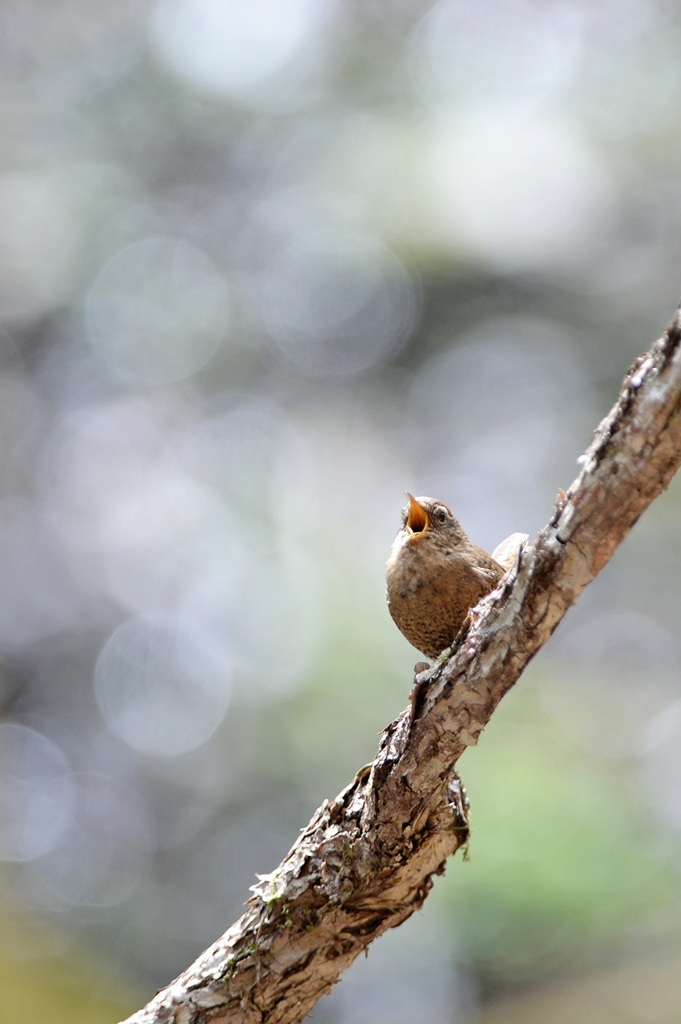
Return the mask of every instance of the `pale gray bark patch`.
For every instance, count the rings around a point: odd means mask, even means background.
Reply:
[[[298,1023],[369,943],[389,928],[397,926],[421,906],[447,859],[468,840],[467,800],[454,766],[467,746],[474,745],[497,705],[591,580],[598,574],[647,506],[668,486],[681,461],[681,317],[679,310],[662,338],[629,369],[615,406],[599,426],[581,461],[582,471],[566,493],[560,492],[551,519],[530,545],[524,545],[500,585],[475,608],[455,644],[431,669],[418,675],[418,696],[383,733],[377,755],[333,801],[324,801],[277,870],[259,879],[245,914],[186,971],[126,1024]]]

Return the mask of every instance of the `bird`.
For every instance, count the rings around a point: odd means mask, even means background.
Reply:
[[[387,602],[391,616],[407,640],[428,658],[435,659],[454,642],[471,609],[483,596],[492,591],[516,559],[519,548],[528,538],[526,534],[513,534],[499,545],[491,556],[472,542],[447,505],[432,497],[415,497],[407,491],[408,502],[402,510],[402,523],[394,541],[386,568]]]

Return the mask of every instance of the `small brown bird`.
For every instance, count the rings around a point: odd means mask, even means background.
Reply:
[[[472,543],[456,518],[445,504],[431,497],[415,498],[407,491],[409,501],[402,511],[402,525],[396,536],[386,570],[388,608],[398,628],[413,645],[429,658],[435,658],[453,642],[471,608],[485,595],[494,589],[514,559],[521,543],[527,539],[527,534],[514,534],[496,548],[493,557]]]

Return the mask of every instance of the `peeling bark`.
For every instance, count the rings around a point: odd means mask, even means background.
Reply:
[[[185,972],[126,1024],[296,1024],[370,942],[420,908],[447,858],[467,841],[467,798],[453,767],[467,746],[474,745],[497,705],[590,581],[599,573],[645,509],[669,484],[681,461],[681,310],[662,338],[633,364],[625,378],[617,403],[598,428],[581,462],[582,470],[565,495],[562,491],[548,524],[523,551],[496,590],[479,603],[450,651],[415,679],[417,688],[409,707],[384,731],[377,755],[333,801],[324,801],[279,867],[271,875],[261,876],[245,914]]]

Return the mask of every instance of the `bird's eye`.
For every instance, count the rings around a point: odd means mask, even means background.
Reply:
[[[444,523],[445,522],[447,517],[444,509],[440,509],[439,514],[439,518],[440,522]]]

